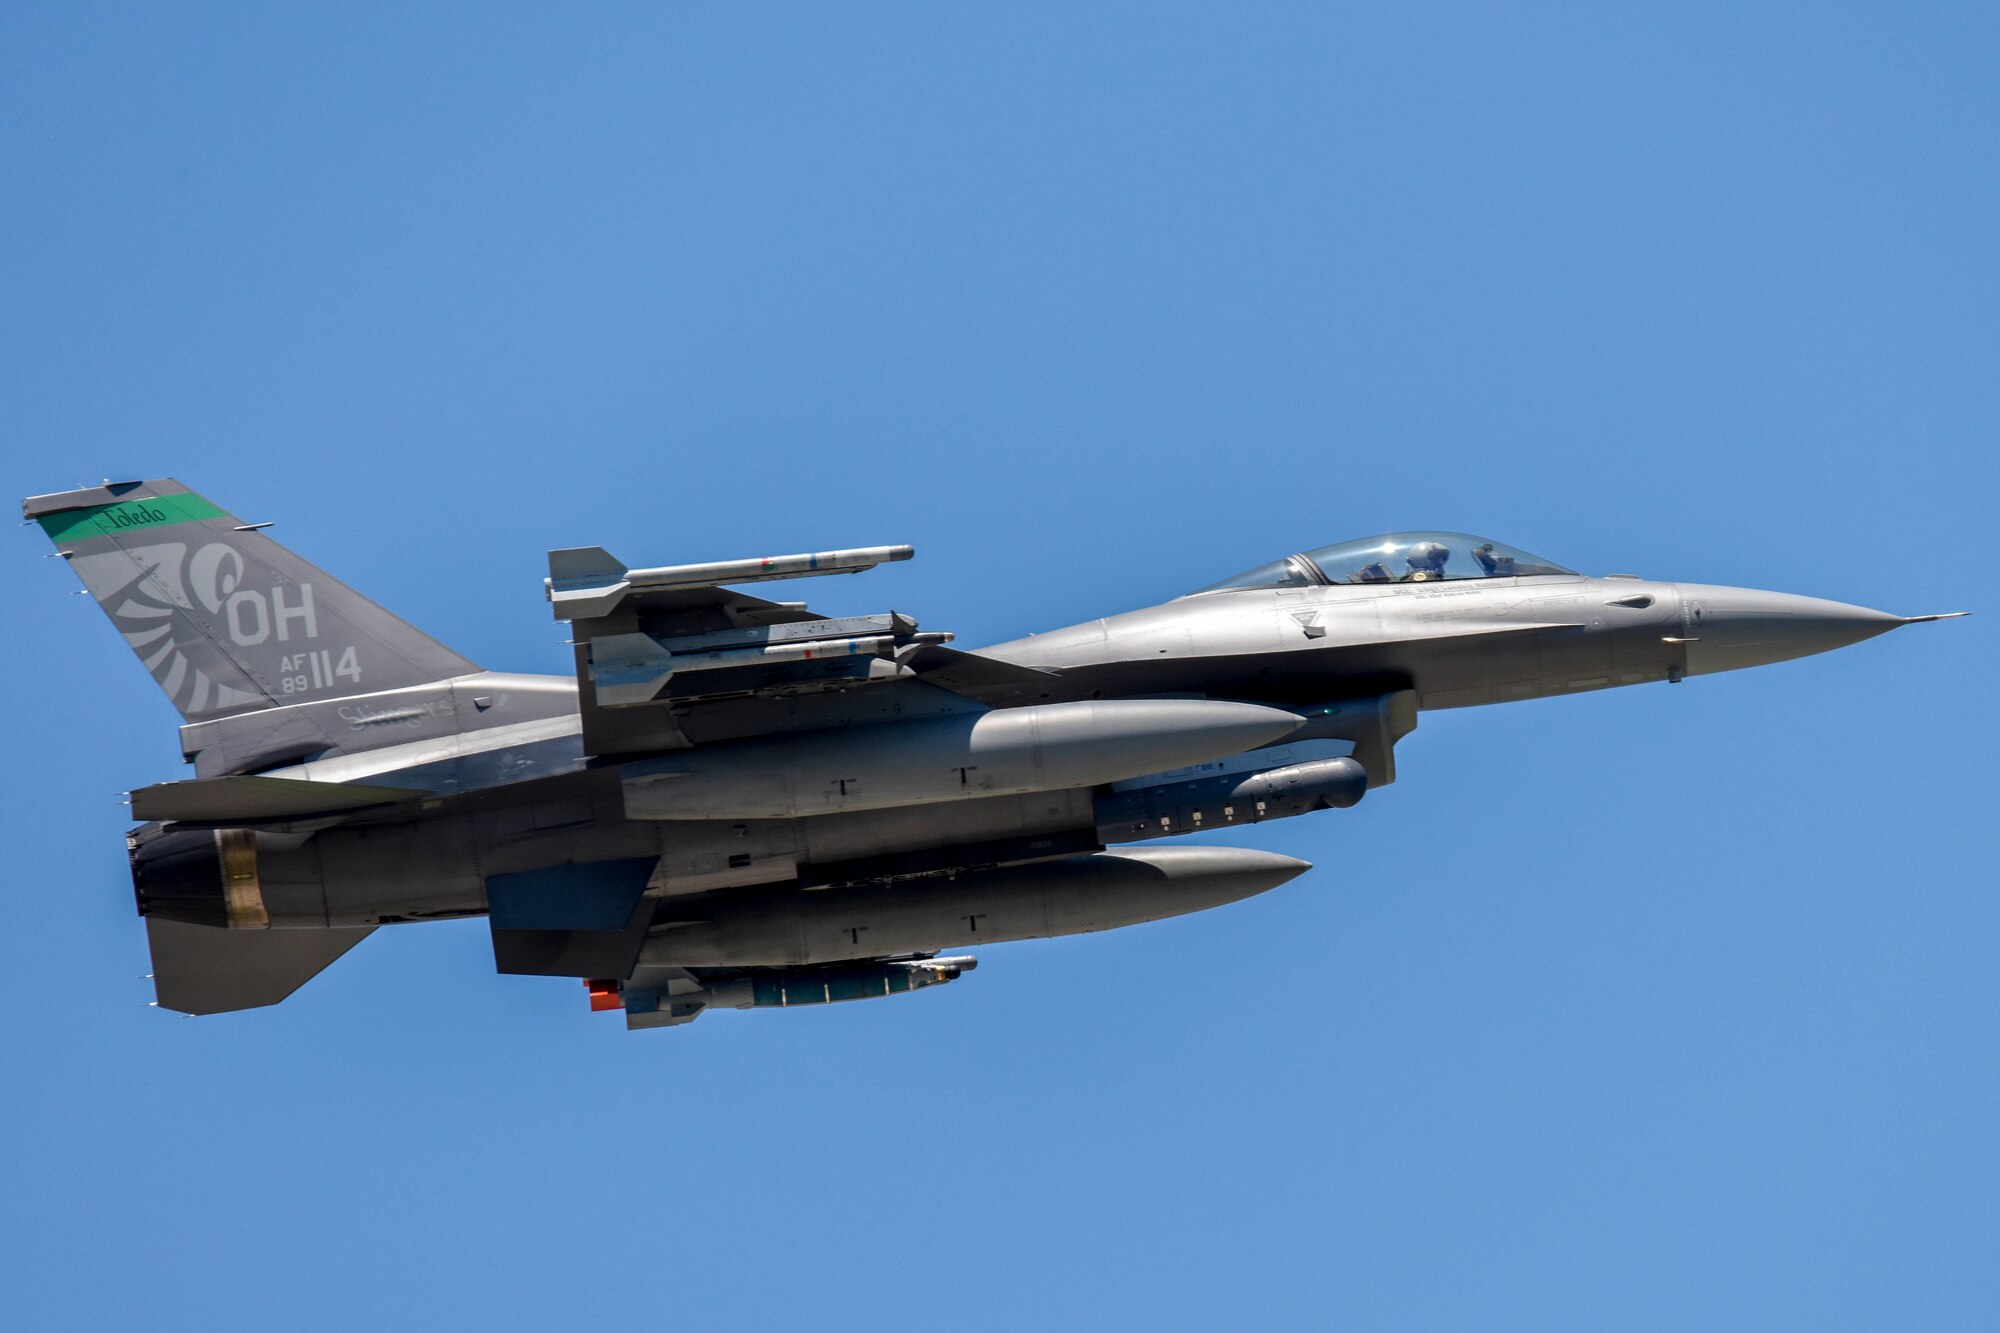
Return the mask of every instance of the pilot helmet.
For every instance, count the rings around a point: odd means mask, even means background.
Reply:
[[[1450,553],[1446,546],[1433,542],[1422,542],[1411,547],[1406,557],[1407,564],[1414,570],[1426,570],[1436,572],[1441,572]]]

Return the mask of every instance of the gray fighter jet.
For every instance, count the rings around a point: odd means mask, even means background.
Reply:
[[[731,586],[860,571],[913,555],[901,546],[637,569],[594,547],[550,552],[546,596],[576,644],[573,678],[485,671],[171,479],[36,496],[23,502],[181,713],[183,750],[197,776],[133,791],[129,857],[162,1007],[202,1014],[276,1004],[381,925],[487,915],[499,971],[585,979],[593,1008],[622,1010],[631,1028],[683,1024],[710,1008],[786,1007],[895,994],[953,980],[975,964],[966,947],[1108,929],[1197,911],[1273,889],[1310,868],[1280,854],[1158,840],[1349,806],[1396,778],[1395,747],[1426,710],[1539,698],[1761,665],[1837,648],[1937,615],[1906,617],[1790,594],[1581,574],[1495,541],[1449,532],[1398,533],[1295,553],[1162,604],[967,653],[898,612],[834,618]]]

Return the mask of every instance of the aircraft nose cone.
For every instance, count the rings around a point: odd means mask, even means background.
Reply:
[[[1702,674],[1768,664],[1824,652],[1863,641],[1906,623],[1901,616],[1835,601],[1752,589],[1681,585],[1689,674]]]

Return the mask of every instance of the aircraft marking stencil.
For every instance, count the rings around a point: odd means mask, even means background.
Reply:
[[[1311,868],[1293,857],[1229,847],[1159,845],[1184,834],[1344,808],[1397,780],[1396,750],[1426,712],[1699,676],[1823,652],[1947,614],[1907,617],[1786,593],[1584,575],[1504,544],[1453,532],[1399,533],[1298,552],[1160,604],[968,653],[899,612],[837,616],[743,592],[736,585],[861,572],[914,554],[899,545],[636,569],[594,546],[551,551],[544,594],[576,645],[571,676],[485,671],[171,478],[34,496],[23,502],[176,709],[193,778],[135,789],[128,852],[162,1008],[209,1014],[279,1003],[381,925],[484,915],[499,972],[584,980],[591,1010],[621,1011],[632,1029],[683,1025],[712,1008],[783,1008],[900,994],[957,980],[977,962],[950,949],[1111,929],[1208,909],[1279,887]]]

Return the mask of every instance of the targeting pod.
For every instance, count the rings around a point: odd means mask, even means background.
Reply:
[[[691,1021],[707,1008],[795,1007],[873,998],[909,992],[949,982],[978,966],[975,956],[957,956],[916,960],[806,968],[764,969],[729,978],[707,980],[707,984],[674,983],[667,989],[623,988],[616,982],[590,981],[592,1009],[610,1009],[621,999],[629,1028],[664,1026]]]
[[[1247,774],[1231,774],[1117,790],[1094,801],[1094,814],[1099,840],[1107,844],[1144,840],[1216,827],[1289,817],[1327,808],[1348,808],[1359,802],[1369,786],[1367,770],[1351,757],[1294,764]]]

